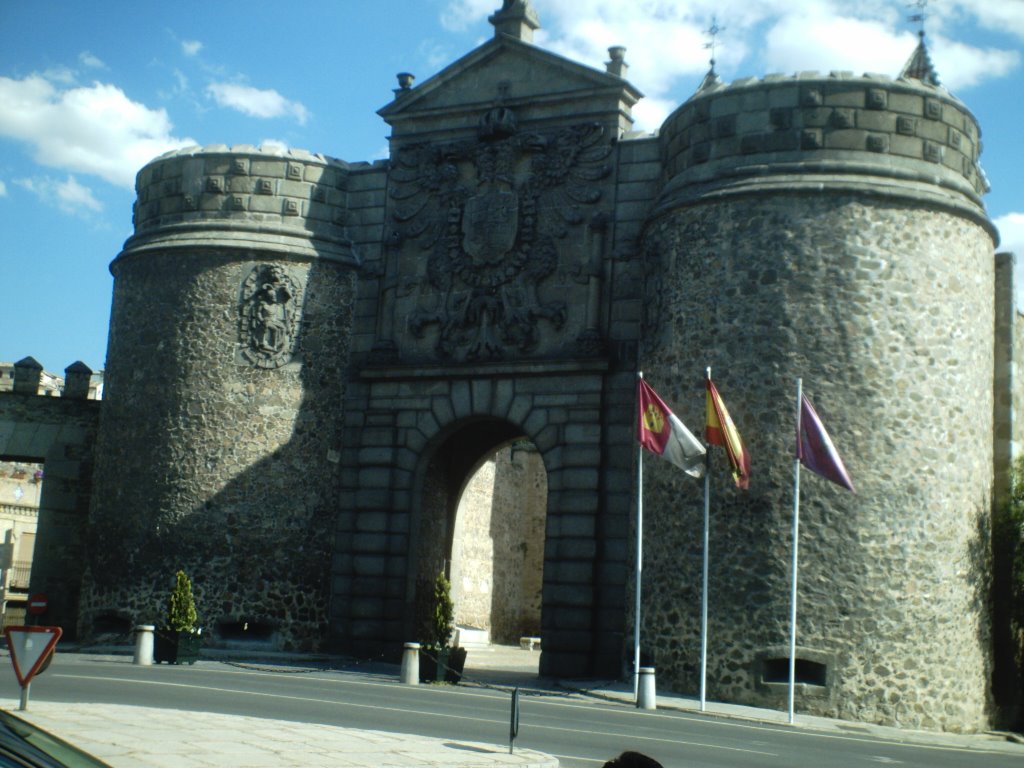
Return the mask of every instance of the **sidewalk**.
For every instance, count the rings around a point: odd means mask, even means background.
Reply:
[[[404,768],[558,768],[558,759],[538,752],[518,749],[510,756],[508,747],[329,726],[198,712],[101,704],[70,704],[32,701],[27,712],[17,712],[18,701],[0,702],[1,707],[68,741],[117,768],[196,768],[314,766],[366,768],[374,766],[400,766]]]

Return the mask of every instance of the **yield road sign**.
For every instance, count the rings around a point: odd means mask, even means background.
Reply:
[[[25,626],[6,627],[5,632],[12,662],[20,687],[25,688],[39,671],[49,657],[62,633],[61,627]]]

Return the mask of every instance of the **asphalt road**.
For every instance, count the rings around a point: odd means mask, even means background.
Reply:
[[[128,658],[59,654],[49,669],[32,683],[30,701],[100,702],[223,713],[507,744],[511,696],[503,690],[466,686],[404,686],[397,683],[397,667],[343,671],[228,664],[204,660],[193,666],[133,666]],[[886,765],[961,768],[1007,766],[1024,767],[1024,748],[1015,754],[880,740],[858,734],[838,734],[663,710],[641,711],[627,705],[546,691],[541,694],[522,692],[518,746],[555,754],[564,766],[592,768],[628,748],[652,755],[666,766],[820,768]],[[16,699],[20,693],[12,669],[0,670],[0,696]]]

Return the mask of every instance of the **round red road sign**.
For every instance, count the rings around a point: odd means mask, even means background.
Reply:
[[[27,605],[27,610],[30,615],[40,615],[46,612],[48,605],[48,599],[46,595],[41,593],[30,595]]]

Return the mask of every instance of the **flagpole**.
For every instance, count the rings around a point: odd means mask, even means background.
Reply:
[[[709,550],[709,505],[710,483],[710,461],[711,453],[709,445],[705,456],[706,464],[704,482],[703,539],[702,588],[701,609],[701,644],[700,673],[700,711],[705,711],[706,707],[707,632],[708,594]],[[711,376],[711,368],[707,366],[706,375],[709,381]]]
[[[642,565],[642,530],[643,508],[643,446],[638,442],[637,509],[636,532],[635,594],[634,640],[633,687],[634,702],[638,701],[638,689],[640,658],[641,587]],[[643,380],[642,371],[638,371],[638,380]]]
[[[788,722],[792,725],[795,721],[794,701],[795,695],[797,604],[798,550],[799,522],[800,443],[801,439],[802,391],[802,378],[797,378],[796,416],[796,455],[794,459],[794,494],[792,528],[791,598],[788,703]]]

